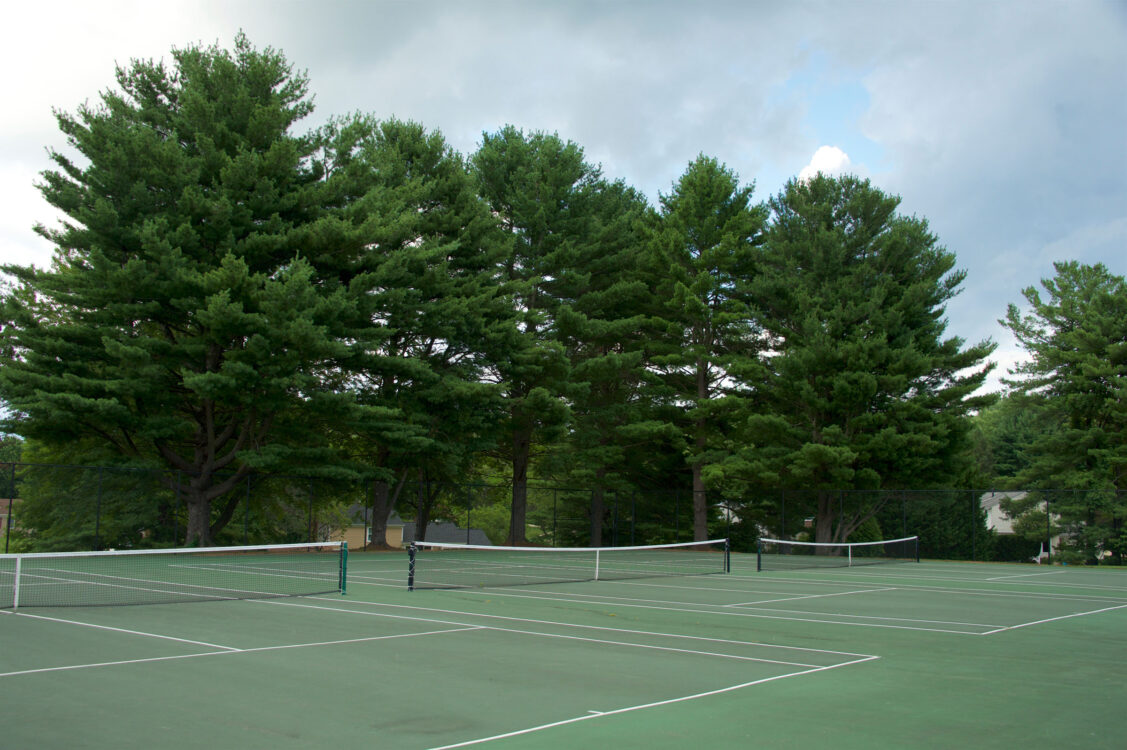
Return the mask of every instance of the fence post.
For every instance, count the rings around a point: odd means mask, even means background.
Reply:
[[[1046,546],[1047,554],[1046,563],[1052,565],[1051,524],[1050,494],[1046,491],[1045,498],[1046,522]]]
[[[674,539],[675,543],[680,541],[679,522],[679,515],[680,493],[679,488],[674,491],[675,495],[674,510],[674,528],[675,534]]]
[[[100,550],[100,513],[102,498],[104,467],[99,467],[98,476],[96,508],[95,534],[94,547],[95,551]]]
[[[977,561],[977,550],[976,541],[978,514],[979,509],[974,490],[970,490],[971,516],[972,555],[972,561]]]
[[[635,546],[636,542],[635,536],[636,530],[636,523],[637,519],[636,512],[636,489],[632,489],[631,508],[631,530],[630,534],[631,542],[631,546]]]
[[[9,553],[9,544],[13,522],[14,508],[14,502],[16,491],[16,462],[10,463],[10,484],[8,512],[6,520],[5,546],[4,553]]]
[[[313,511],[314,489],[314,480],[310,476],[309,483],[308,521],[308,537],[307,542],[314,542],[313,525]]]
[[[249,545],[249,521],[251,494],[251,475],[249,472],[246,479],[246,486],[244,516],[244,537],[243,541],[244,545]]]
[[[786,539],[785,522],[785,489],[780,489],[780,526],[778,539]]]
[[[618,506],[618,494],[615,490],[612,523],[612,546],[618,546],[617,541],[617,528]]]

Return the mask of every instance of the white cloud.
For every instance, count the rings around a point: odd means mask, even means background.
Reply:
[[[799,173],[798,177],[799,181],[807,181],[820,173],[826,176],[837,176],[853,172],[852,164],[848,155],[836,146],[823,145],[816,150],[810,161]]]

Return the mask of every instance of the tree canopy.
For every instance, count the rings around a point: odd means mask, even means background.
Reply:
[[[1033,286],[1022,290],[1028,312],[1011,303],[1002,322],[1013,333],[1030,358],[1013,369],[1007,382],[1023,405],[1040,421],[1040,427],[1025,448],[1023,464],[1016,467],[1016,483],[1037,488],[1087,491],[1060,494],[1054,507],[1074,543],[1089,559],[1108,551],[1120,559],[1127,553],[1127,377],[1127,282],[1101,264],[1087,265],[1072,261],[1055,263],[1056,276],[1042,281],[1044,295]]]
[[[232,518],[243,481],[281,471],[314,475],[349,489],[322,493],[330,503],[362,495],[376,536],[398,502],[425,524],[432,512],[453,520],[456,502],[440,486],[470,479],[504,483],[507,501],[483,489],[491,526],[508,512],[507,544],[548,539],[545,510],[528,506],[532,478],[582,488],[562,501],[582,519],[570,536],[597,545],[618,500],[648,492],[646,541],[673,541],[683,528],[673,497],[692,497],[692,537],[702,539],[730,519],[716,505],[772,511],[771,490],[793,490],[789,513],[811,515],[819,542],[869,534],[883,517],[880,491],[949,487],[974,471],[1010,484],[1084,490],[1084,501],[1059,508],[1077,543],[1093,554],[1123,551],[1127,305],[1124,280],[1102,267],[1063,262],[1041,291],[1024,289],[1028,313],[1012,305],[1004,321],[1031,357],[1008,380],[1012,392],[1000,405],[981,393],[994,345],[948,336],[945,309],[965,279],[924,218],[899,214],[900,199],[852,175],[795,180],[763,204],[726,164],[701,153],[654,206],[626,182],[608,179],[576,143],[556,134],[502,125],[465,156],[421,123],[360,113],[328,117],[320,127],[299,132],[313,107],[307,79],[273,48],[257,49],[241,34],[231,49],[195,46],[173,51],[169,64],[137,60],[116,70],[116,87],[57,120],[66,143],[39,184],[44,198],[66,217],[59,227],[36,227],[57,249],[50,269],[6,266],[0,311],[0,396],[7,408],[5,430],[27,438],[32,456],[114,466],[114,503],[105,531],[135,541],[182,498],[187,508],[186,543],[210,544]],[[55,529],[43,542],[65,546],[91,534],[72,518],[83,492],[62,474],[43,474],[27,522]],[[967,505],[965,492],[917,509],[929,520]],[[147,469],[155,491],[119,488],[127,469]],[[833,493],[873,498],[845,509]]]

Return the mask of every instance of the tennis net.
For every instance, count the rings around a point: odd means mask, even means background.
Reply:
[[[912,536],[899,539],[853,543],[815,543],[759,538],[757,553],[757,571],[764,571],[809,568],[848,567],[885,563],[906,562],[919,562],[918,537]]]
[[[0,609],[169,603],[187,601],[266,598],[345,592],[347,569],[347,546],[341,542],[227,547],[0,555]]]
[[[651,577],[684,576],[726,573],[730,570],[727,539],[700,542],[625,547],[574,548],[506,547],[416,542],[409,548],[408,588],[453,588],[506,586],[599,580],[604,581]]]

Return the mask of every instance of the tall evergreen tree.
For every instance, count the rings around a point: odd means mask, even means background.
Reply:
[[[568,437],[558,452],[567,465],[566,474],[569,485],[591,488],[589,544],[601,547],[608,491],[623,493],[631,487],[629,476],[633,467],[628,459],[631,449],[638,449],[668,436],[670,426],[656,414],[659,386],[648,367],[647,351],[654,333],[651,317],[654,307],[652,290],[644,273],[645,223],[651,212],[643,196],[621,182],[607,183],[601,180],[585,190],[575,200],[583,219],[581,227],[565,243],[558,284],[561,304],[555,316],[557,329],[570,361],[573,392],[570,398],[572,417]]]
[[[1127,553],[1127,281],[1101,264],[1087,265],[1074,261],[1054,264],[1056,276],[1042,281],[1045,297],[1033,286],[1022,291],[1030,312],[1025,313],[1011,303],[1002,322],[1013,333],[1030,358],[1013,369],[1007,382],[1024,400],[1028,408],[1045,422],[1024,453],[1029,463],[1019,473],[1018,481],[1024,486],[1088,491],[1084,493],[1062,493],[1052,507],[1070,532],[1071,540],[1089,559],[1108,551],[1120,562]]]
[[[599,178],[598,170],[584,162],[582,148],[555,135],[540,133],[528,134],[509,126],[494,134],[486,134],[473,162],[481,192],[508,233],[508,253],[500,265],[501,280],[513,296],[520,334],[496,364],[496,377],[503,387],[507,413],[501,451],[512,466],[512,502],[508,544],[522,544],[526,537],[528,472],[534,444],[560,438],[569,410],[563,397],[570,387],[569,362],[555,326],[555,318],[566,291],[568,240],[583,232],[580,194]]]
[[[317,262],[345,284],[356,308],[347,336],[352,343],[343,389],[368,407],[360,422],[338,425],[345,442],[373,476],[372,539],[381,539],[398,490],[408,477],[450,478],[469,454],[496,440],[498,388],[484,380],[490,352],[503,351],[515,335],[513,311],[497,273],[505,248],[504,237],[460,155],[449,147],[441,134],[415,123],[356,116],[332,122],[324,131],[329,214],[310,229],[310,244],[318,248]]]
[[[325,389],[325,378],[345,349],[331,331],[349,306],[344,295],[320,284],[302,249],[299,230],[317,214],[318,175],[311,166],[312,141],[292,134],[293,127],[312,110],[305,79],[277,51],[257,50],[240,34],[233,50],[195,47],[172,51],[173,66],[139,60],[116,71],[119,89],[103,92],[100,103],[57,115],[58,125],[81,160],[53,151],[54,170],[43,173],[42,195],[68,218],[60,229],[37,228],[57,249],[51,270],[6,266],[19,285],[6,302],[13,323],[3,334],[17,358],[0,372],[0,394],[15,412],[9,428],[53,446],[95,437],[111,456],[181,472],[188,511],[187,542],[208,545],[240,496],[231,494],[214,514],[212,504],[240,482],[251,469],[301,461],[303,454],[323,446],[309,428],[345,407]]]
[[[692,480],[694,539],[703,541],[708,535],[707,473],[725,460],[732,421],[750,394],[744,384],[754,376],[762,348],[762,337],[756,327],[749,284],[755,277],[766,210],[750,202],[754,186],[740,186],[736,175],[716,160],[702,155],[690,164],[669,195],[661,195],[661,216],[653,241],[657,294],[663,305],[658,314],[663,321],[664,335],[655,342],[653,362],[664,376],[674,403],[684,410],[679,427]]]
[[[954,471],[969,427],[968,413],[989,403],[992,398],[974,395],[992,366],[983,362],[995,346],[987,341],[966,348],[958,337],[945,338],[944,306],[956,293],[965,273],[953,270],[956,256],[940,246],[924,220],[897,215],[899,200],[854,177],[832,178],[820,175],[808,181],[793,180],[769,203],[774,219],[768,232],[762,270],[751,286],[772,351],[764,379],[755,383],[761,412],[749,418],[745,469],[766,483],[816,491],[816,541],[841,541],[880,509],[879,502],[842,512],[834,490],[918,488],[946,482]]]

